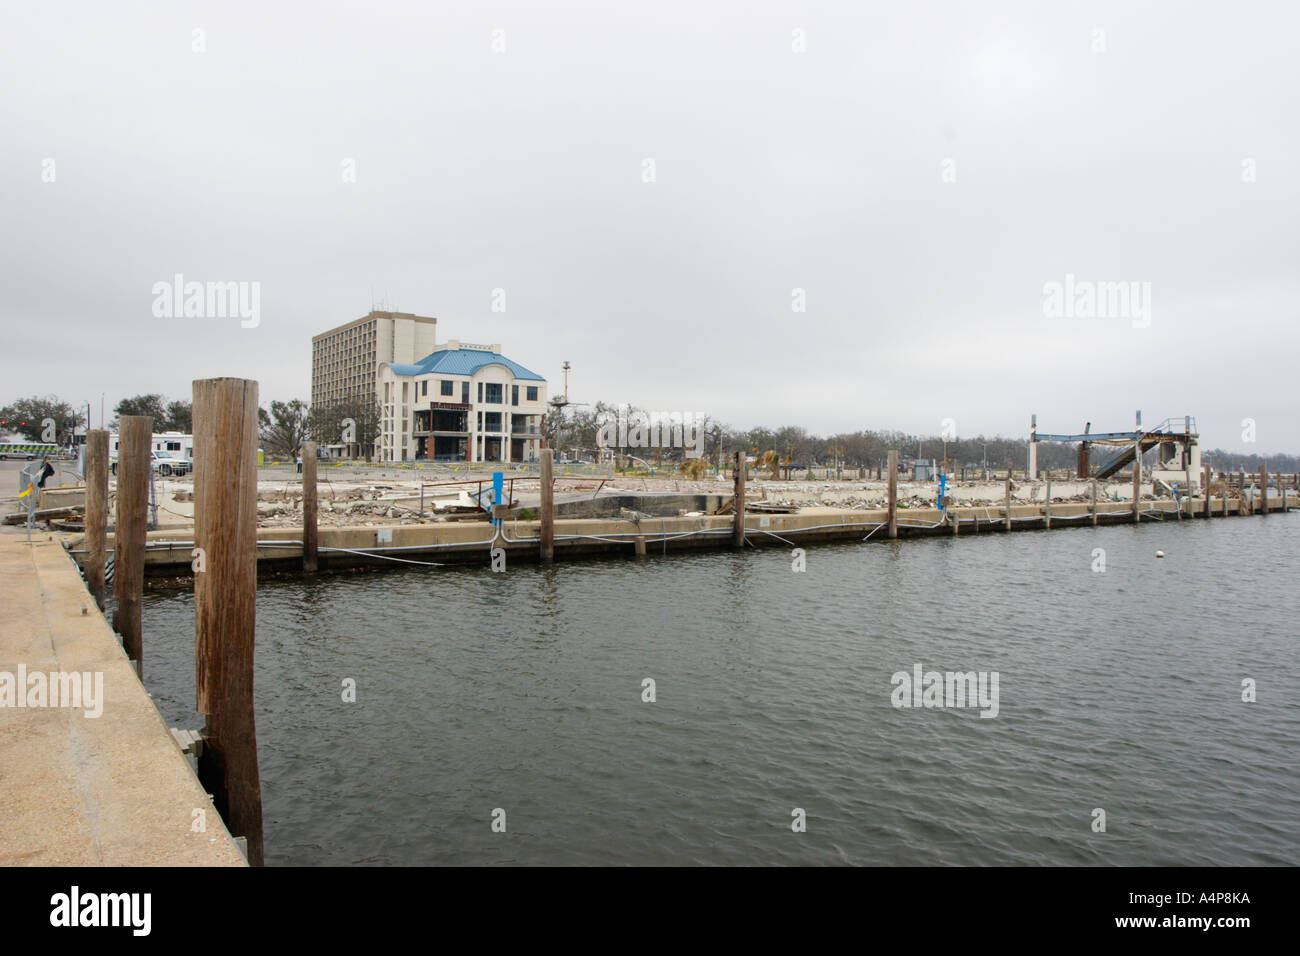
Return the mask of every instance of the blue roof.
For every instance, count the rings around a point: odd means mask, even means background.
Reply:
[[[387,363],[396,374],[412,376],[434,373],[471,376],[484,366],[495,364],[504,366],[518,379],[545,382],[544,378],[497,353],[476,349],[444,349],[433,353],[414,364]]]

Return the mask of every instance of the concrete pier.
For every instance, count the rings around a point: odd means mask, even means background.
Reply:
[[[18,673],[102,675],[101,714],[89,717],[86,707],[51,706],[52,697],[43,697],[45,706],[21,706],[0,697],[0,865],[161,866],[243,866],[243,857],[148,694],[62,545],[49,534],[34,535],[30,544],[24,534],[0,533],[0,579],[5,582],[6,612],[0,619],[0,681],[31,705],[37,700],[27,688],[16,686]]]
[[[455,564],[487,564],[496,531],[485,520],[421,524],[383,524],[319,529],[319,566],[322,571],[399,565],[410,561]],[[637,521],[618,518],[555,518],[555,557],[603,554],[635,554],[638,537],[655,552],[730,547],[735,532],[733,515],[646,516]],[[783,514],[747,513],[744,520],[746,545],[755,547],[856,540],[887,541],[888,509],[854,510],[820,506]],[[952,533],[954,520],[963,534],[1040,530],[1048,526],[1045,503],[1013,501],[1009,510],[1002,504],[948,508],[899,508],[896,513],[898,538]],[[193,537],[187,528],[150,532],[145,560],[145,576],[190,577]],[[1086,502],[1055,503],[1051,507],[1051,530],[1132,522],[1133,506],[1127,501],[1096,503]],[[301,528],[259,529],[257,559],[259,571],[298,571],[301,567]],[[536,560],[539,540],[539,521],[506,518],[498,546],[506,550],[511,560]],[[1142,500],[1140,520],[1178,520],[1174,500]],[[1236,499],[1226,502],[1227,514],[1250,514]],[[84,560],[82,537],[69,540],[75,557]],[[1269,501],[1270,510],[1283,511],[1280,497]],[[1224,504],[1216,499],[1213,510],[1218,514]],[[1204,507],[1192,511],[1193,518],[1204,515]]]

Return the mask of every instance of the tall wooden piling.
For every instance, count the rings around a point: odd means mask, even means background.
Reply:
[[[552,563],[554,558],[553,463],[554,450],[549,448],[540,450],[540,454],[539,557],[543,563]]]
[[[257,867],[263,864],[263,825],[254,713],[254,669],[257,533],[257,382],[231,378],[196,380],[193,385],[195,543],[202,552],[204,570],[195,573],[195,635],[197,711],[206,716],[203,747],[198,763],[199,778],[233,835],[246,837],[249,863]]]
[[[105,579],[109,460],[108,432],[101,428],[88,431],[85,464],[86,498],[85,529],[85,544],[87,552],[85,571],[88,587],[100,610],[105,608]]]
[[[1090,483],[1091,487],[1091,522],[1094,527],[1098,525],[1098,496],[1097,479],[1092,479]]]
[[[1140,523],[1141,464],[1141,446],[1139,442],[1135,443],[1132,488],[1132,523]]]
[[[317,446],[315,442],[303,442],[300,453],[303,465],[302,475],[303,495],[303,572],[314,573],[318,570],[318,492],[317,469]]]
[[[1051,480],[1050,477],[1046,480],[1044,511],[1045,529],[1051,529]]]
[[[744,512],[746,472],[747,468],[743,451],[736,451],[735,456],[733,510],[733,548],[743,548],[745,539],[745,525]]]
[[[114,629],[122,636],[124,651],[142,676],[142,647],[141,616],[144,555],[147,537],[147,510],[151,460],[152,417],[147,416],[122,416],[119,421],[119,434],[115,534],[114,582],[113,589],[116,607],[113,618]]]
[[[887,459],[888,477],[887,475],[888,486],[887,500],[888,504],[887,536],[892,539],[897,538],[897,494],[898,454],[897,450],[889,450]]]
[[[1204,501],[1204,517],[1208,520],[1211,516],[1211,483],[1212,473],[1209,465],[1204,465],[1203,487]]]
[[[1005,484],[1004,528],[1008,533],[1012,528],[1012,515],[1011,511],[1012,495],[1012,481],[1009,474]]]
[[[1267,515],[1269,509],[1268,496],[1268,479],[1265,465],[1260,465],[1259,470],[1260,493],[1261,499],[1261,514]]]

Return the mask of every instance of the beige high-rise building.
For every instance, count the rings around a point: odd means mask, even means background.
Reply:
[[[408,313],[372,311],[366,316],[312,337],[311,405],[328,404],[347,398],[357,397],[378,398],[378,371],[381,363],[412,364],[434,352],[436,347],[436,318],[419,316]]]

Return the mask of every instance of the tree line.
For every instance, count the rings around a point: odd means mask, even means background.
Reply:
[[[702,459],[716,465],[736,451],[799,468],[833,466],[874,468],[896,449],[901,459],[933,459],[955,467],[1024,468],[1027,461],[1028,439],[978,435],[966,438],[870,429],[819,435],[799,426],[736,428],[703,414],[694,421],[703,432]],[[375,398],[355,397],[312,406],[304,400],[274,401],[259,410],[259,443],[271,455],[297,457],[304,441],[315,440],[318,445],[345,445],[350,456],[366,458],[373,455],[380,431],[381,407]],[[0,435],[16,435],[29,442],[45,441],[46,420],[54,421],[57,445],[72,444],[74,428],[88,426],[86,406],[77,407],[53,395],[17,399],[0,409]],[[561,456],[597,457],[602,425],[618,416],[618,407],[600,401],[594,405],[553,408],[546,417],[545,438]],[[107,427],[115,430],[122,415],[144,415],[153,418],[155,431],[192,432],[192,402],[183,399],[171,400],[160,394],[143,394],[120,400]],[[1262,464],[1271,472],[1300,472],[1300,455],[1245,453],[1203,448],[1202,461],[1216,471],[1257,471]],[[1039,442],[1038,463],[1041,468],[1074,469],[1077,459],[1077,444]],[[659,463],[681,463],[694,454],[694,444],[689,447],[625,447],[615,452]],[[1096,445],[1090,454],[1093,465],[1100,464],[1119,451]],[[628,406],[629,419],[646,411]]]

